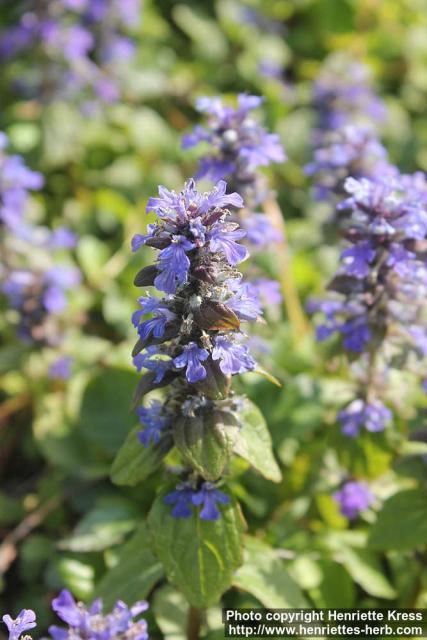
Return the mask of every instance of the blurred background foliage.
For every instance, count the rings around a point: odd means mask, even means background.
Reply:
[[[76,104],[23,98],[14,90],[27,65],[24,57],[2,65],[0,127],[9,136],[12,149],[47,177],[44,190],[32,198],[32,218],[71,227],[80,237],[74,256],[84,275],[83,283],[72,292],[70,314],[76,320],[67,337],[68,350],[76,356],[71,379],[64,383],[44,378],[46,352],[29,352],[16,342],[6,314],[1,313],[0,390],[3,403],[0,409],[0,533],[3,540],[0,557],[0,609],[17,613],[22,606],[38,610],[41,629],[48,623],[47,604],[58,589],[67,586],[78,598],[89,599],[100,591],[109,602],[119,596],[130,602],[153,591],[149,619],[153,637],[182,638],[186,606],[180,594],[166,584],[140,527],[160,480],[156,473],[137,488],[115,487],[109,478],[111,461],[135,421],[128,408],[137,377],[131,366],[130,350],[135,335],[129,319],[138,293],[131,282],[142,261],[151,262],[150,250],[131,256],[130,237],[146,228],[145,203],[161,183],[175,189],[194,173],[197,153],[180,150],[180,137],[199,117],[193,108],[196,96],[245,92],[264,95],[267,127],[279,133],[290,160],[269,170],[287,225],[292,256],[292,275],[303,298],[321,291],[337,264],[338,247],[322,243],[322,211],[313,202],[303,167],[310,157],[310,132],[314,122],[310,88],[322,62],[330,52],[344,50],[371,66],[377,91],[385,98],[389,114],[381,133],[393,160],[402,171],[427,170],[427,2],[423,0],[271,0],[267,2],[145,0],[141,23],[133,28],[138,47],[136,59],[123,73],[124,98],[89,118]],[[334,345],[318,346],[311,335],[297,344],[284,314],[272,316],[272,351],[264,363],[284,384],[281,389],[249,373],[239,385],[260,406],[268,422],[285,479],[276,486],[249,472],[242,461],[233,470],[233,491],[242,504],[250,533],[279,551],[273,553],[254,540],[249,547],[256,569],[247,577],[243,566],[225,600],[229,606],[298,606],[307,601],[316,606],[427,606],[427,576],[425,565],[427,507],[422,487],[427,475],[422,458],[401,447],[399,436],[424,425],[425,409],[415,413],[412,406],[427,404],[402,376],[390,390],[402,413],[394,428],[383,434],[365,434],[355,441],[342,437],[335,422],[336,409],[352,397],[352,384],[344,362],[335,356]],[[373,510],[352,526],[340,515],[331,495],[341,481],[343,470],[371,481],[379,506],[400,489],[377,522]],[[222,638],[218,609],[209,613],[209,638]],[[16,19],[12,3],[0,3],[0,23],[5,27]],[[266,268],[275,276],[275,256],[268,255]],[[417,515],[408,514],[407,504],[419,500]],[[425,523],[421,540],[419,520]]]

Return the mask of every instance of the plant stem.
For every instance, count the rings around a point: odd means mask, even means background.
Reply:
[[[281,233],[283,237],[278,254],[278,276],[284,299],[284,303],[291,327],[296,339],[301,339],[309,332],[309,325],[296,288],[292,278],[286,227],[285,221],[278,203],[275,199],[267,199],[263,206],[265,214],[269,217],[273,224]]]
[[[201,611],[194,607],[190,606],[188,611],[187,624],[187,640],[199,640],[200,636],[200,632],[202,620]]]

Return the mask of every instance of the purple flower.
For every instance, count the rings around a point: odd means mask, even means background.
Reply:
[[[213,521],[218,519],[221,515],[216,503],[225,504],[231,503],[229,497],[215,487],[215,485],[209,482],[204,482],[198,490],[194,489],[188,481],[177,486],[176,490],[165,496],[164,499],[165,504],[174,505],[171,515],[177,518],[187,518],[191,516],[193,512],[193,506],[202,506],[200,513],[200,519]]]
[[[243,195],[246,205],[257,192],[262,193],[257,185],[261,179],[255,174],[258,167],[268,165],[272,162],[284,162],[286,158],[279,137],[275,134],[268,133],[253,117],[250,112],[261,105],[262,97],[239,94],[237,108],[225,105],[219,97],[202,97],[197,100],[196,107],[198,111],[209,115],[206,127],[196,126],[192,132],[184,136],[182,143],[183,148],[193,147],[202,142],[207,142],[211,149],[199,162],[197,178],[207,177],[215,182],[222,178],[232,181]]]
[[[62,620],[72,627],[76,627],[77,628],[82,625],[86,617],[87,612],[78,606],[71,593],[67,590],[62,590],[57,598],[52,601],[52,608]]]
[[[212,354],[212,360],[219,360],[219,366],[221,371],[226,375],[232,375],[249,371],[253,369],[257,365],[250,355],[246,346],[231,342],[222,336],[218,336],[215,340],[215,345]]]
[[[333,497],[338,504],[342,515],[350,520],[356,519],[360,513],[368,509],[371,505],[374,499],[374,498],[366,483],[357,481],[349,481],[343,485],[341,489],[335,493]]]
[[[132,318],[134,326],[138,326],[138,333],[141,339],[145,340],[152,334],[155,338],[159,338],[164,335],[166,324],[175,319],[176,315],[172,312],[164,305],[164,301],[152,298],[151,300],[152,304],[150,309],[146,307],[134,313]],[[154,317],[139,324],[140,316],[151,311],[155,313]]]
[[[361,428],[365,427],[368,432],[379,432],[384,430],[386,426],[392,419],[392,412],[378,400],[369,403],[360,399],[356,399],[349,404],[345,409],[340,411],[337,417],[342,427],[342,433],[350,437],[356,437],[359,433]]]
[[[132,239],[131,242],[132,251],[134,252],[140,249],[147,241],[149,239],[153,237],[153,235],[157,228],[155,224],[148,224],[147,227],[147,234],[135,234]]]
[[[366,317],[362,316],[358,316],[349,320],[341,325],[339,329],[343,337],[343,346],[349,351],[357,353],[363,352],[365,348],[372,338],[372,332],[368,324]]]
[[[257,214],[251,213],[242,220],[242,224],[246,231],[246,235],[248,242],[249,242],[257,247],[264,247],[269,244],[282,241],[283,237],[282,232],[278,231],[266,215],[262,214]]]
[[[367,277],[370,272],[372,262],[376,256],[376,252],[370,241],[365,241],[344,250],[341,254],[341,258],[343,262],[343,268],[348,275],[361,279]]]
[[[201,363],[209,357],[209,354],[207,350],[203,348],[199,348],[195,342],[191,342],[188,344],[183,346],[183,350],[181,354],[173,359],[174,366],[178,369],[186,368],[186,380],[192,384],[205,379],[207,373],[205,368]]]
[[[7,614],[2,617],[3,621],[7,627],[9,632],[9,640],[19,640],[20,636],[26,631],[31,629],[37,626],[35,612],[29,609],[23,609],[18,615],[16,619],[12,619],[10,615]]]
[[[137,435],[140,442],[147,448],[152,441],[155,445],[159,442],[162,432],[170,423],[170,416],[165,412],[164,407],[159,401],[154,400],[148,408],[144,407],[137,407],[137,413],[139,420],[145,427],[143,431],[139,431]]]
[[[282,297],[280,285],[276,280],[272,280],[265,278],[258,278],[253,281],[253,287],[257,290],[259,299],[261,300],[263,307],[271,305],[276,305],[282,303]]]
[[[156,346],[151,346],[146,348],[144,353],[139,354],[133,358],[133,363],[137,371],[140,372],[142,368],[144,368],[151,372],[155,373],[154,383],[157,384],[161,382],[166,374],[172,368],[172,361],[169,357],[167,360],[157,356],[163,355],[158,350]]]
[[[175,293],[177,286],[184,284],[187,280],[187,276],[190,265],[190,261],[186,253],[194,248],[195,245],[189,241],[183,236],[173,236],[170,246],[161,251],[158,258],[157,265],[160,274],[155,278],[154,283],[157,289],[170,294]]]
[[[75,638],[90,638],[94,640],[104,640],[110,638],[124,639],[130,637],[140,640],[148,640],[147,625],[145,619],[133,620],[148,608],[148,603],[141,601],[129,608],[123,601],[117,601],[111,613],[103,614],[102,600],[97,598],[88,609],[82,602],[76,602],[68,590],[63,590],[57,598],[52,601],[52,608],[57,614],[69,627],[68,629],[55,626],[48,627],[53,640],[71,640]]]
[[[63,46],[64,58],[74,61],[85,57],[92,48],[94,44],[94,39],[91,33],[86,29],[80,25],[76,24],[68,28],[64,33],[65,38],[64,39]]]
[[[134,52],[134,43],[124,32],[139,20],[140,4],[138,0],[45,0],[42,12],[28,11],[22,13],[18,25],[5,31],[0,40],[0,55],[11,57],[30,47],[41,52],[30,65],[27,76],[19,84],[34,92],[47,94],[43,97],[66,99],[78,98],[83,109],[90,104],[94,104],[94,96],[107,103],[115,102],[120,94],[120,63],[130,58]],[[48,95],[39,79],[45,75],[39,65],[48,65],[50,80]]]
[[[170,515],[176,518],[189,518],[192,514],[192,499],[194,491],[189,484],[183,483],[176,487],[176,490],[168,494],[164,498],[164,503],[168,505],[174,505]]]
[[[50,246],[55,249],[72,249],[76,246],[77,242],[77,236],[72,231],[65,227],[59,227],[50,234],[49,243]]]
[[[63,379],[65,380],[69,378],[71,374],[71,367],[73,363],[74,359],[68,356],[62,356],[58,358],[50,365],[48,373],[50,378],[55,379]]]
[[[233,279],[227,282],[228,288],[235,293],[225,301],[227,306],[235,312],[239,319],[247,321],[251,321],[255,320],[262,315],[262,311],[257,289],[252,283],[241,283],[240,280]]]
[[[244,343],[245,337],[239,330],[239,320],[258,319],[261,309],[256,287],[244,282],[235,265],[247,256],[247,249],[237,243],[246,233],[235,223],[227,223],[227,217],[234,214],[226,207],[242,207],[241,195],[226,192],[226,183],[221,181],[210,191],[203,193],[197,190],[194,180],[189,180],[180,193],[159,187],[159,196],[148,200],[147,211],[157,213],[158,219],[146,236],[135,236],[133,244],[134,250],[147,243],[159,252],[155,268],[144,268],[136,279],[137,284],[145,282],[150,286],[154,276],[154,286],[168,294],[162,299],[147,295],[139,298],[140,308],[132,315],[132,323],[137,328],[139,339],[134,349],[134,364],[139,372],[143,369],[151,370],[154,384],[166,383],[170,386],[163,405],[159,402],[137,409],[138,416],[146,428],[137,435],[144,446],[158,443],[165,429],[184,416],[191,420],[201,412],[214,412],[222,407],[216,389],[223,389],[223,401],[229,403],[231,412],[239,405],[237,397],[227,398],[229,382],[228,377],[255,368],[255,363]],[[190,518],[195,506],[201,506],[200,517],[207,520],[217,519],[220,514],[216,503],[227,503],[229,499],[212,485],[204,483],[199,471],[191,468],[181,474],[188,479],[163,498],[166,504],[172,505],[172,517]],[[151,338],[161,344],[144,347]],[[206,107],[216,109],[218,105],[212,104]],[[204,385],[192,386],[204,380]]]
[[[199,491],[194,493],[191,498],[192,504],[196,506],[202,506],[200,513],[200,519],[214,521],[218,519],[221,515],[216,503],[225,504],[225,505],[230,503],[230,498],[225,494],[217,489],[215,485],[209,482],[204,482]]]
[[[67,303],[67,299],[65,294],[65,290],[70,289],[77,285],[80,281],[80,273],[77,269],[73,267],[58,266],[52,268],[45,273],[46,288],[43,297],[43,303],[47,311],[51,313],[61,313],[65,308]]]
[[[215,226],[208,236],[210,249],[213,253],[220,252],[224,254],[229,264],[233,266],[245,260],[248,256],[248,250],[243,246],[235,242],[241,239],[246,235],[246,232],[240,229],[236,230],[229,230],[228,224]]]

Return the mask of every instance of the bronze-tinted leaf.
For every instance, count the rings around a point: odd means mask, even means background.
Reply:
[[[149,246],[158,249],[163,249],[170,245],[171,243],[171,238],[169,237],[159,237],[153,236],[155,237],[150,238],[145,242],[146,246]]]
[[[192,272],[193,277],[209,284],[215,284],[217,281],[217,276],[215,268],[211,265],[207,266],[197,266]]]
[[[172,339],[178,335],[179,331],[179,327],[175,325],[167,327],[162,337],[156,338],[151,335],[144,340],[140,339],[139,338],[132,351],[132,357],[134,357],[140,353],[144,349],[149,346],[161,344],[167,341]]]
[[[231,376],[223,374],[219,368],[217,361],[213,361],[210,359],[203,363],[207,373],[206,378],[199,382],[195,383],[195,386],[199,392],[207,396],[208,398],[217,400],[227,397],[231,384]]]
[[[200,306],[193,314],[196,323],[202,330],[215,330],[230,331],[240,329],[240,321],[233,311],[221,302],[213,301],[204,301]]]
[[[334,277],[328,284],[327,289],[331,291],[335,291],[339,293],[346,294],[351,291],[362,292],[364,287],[362,282],[353,277],[343,274],[341,274]]]
[[[167,372],[164,376],[161,382],[155,383],[154,381],[156,376],[155,372],[150,371],[141,377],[134,394],[131,407],[133,409],[138,405],[141,400],[146,394],[155,389],[161,388],[167,386],[172,381],[176,374],[173,372]]]
[[[158,271],[155,265],[152,265],[145,267],[139,271],[135,277],[134,282],[135,286],[141,287],[142,286],[152,286],[154,283],[154,281],[158,274]]]

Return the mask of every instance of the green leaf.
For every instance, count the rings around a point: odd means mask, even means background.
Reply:
[[[370,433],[365,430],[361,432],[357,438],[348,438],[339,431],[331,440],[331,445],[338,453],[341,464],[353,475],[373,479],[387,472],[390,466],[394,454],[393,450],[388,441],[385,433]]]
[[[252,370],[252,373],[258,374],[276,386],[280,388],[283,386],[282,384],[276,377],[266,370],[259,366],[256,367],[256,368]]]
[[[239,414],[241,428],[237,436],[233,449],[234,452],[246,460],[259,472],[266,478],[275,482],[280,482],[282,476],[272,451],[272,443],[269,431],[264,418],[259,409],[249,399],[245,399],[242,409]]]
[[[401,456],[423,456],[427,455],[427,442],[415,441],[410,441],[406,440],[402,445],[399,451]]]
[[[122,486],[127,485],[134,486],[146,478],[158,469],[163,459],[172,447],[172,438],[168,435],[164,436],[157,445],[152,443],[146,448],[138,441],[137,434],[141,427],[135,427],[128,435],[114,460],[111,471],[111,479],[117,485]]]
[[[371,553],[363,549],[353,549],[342,547],[334,558],[338,561],[341,562],[355,582],[359,585],[369,594],[375,597],[387,599],[394,599],[396,596],[396,592],[385,576],[382,566],[376,557]]]
[[[320,585],[309,592],[317,608],[352,608],[355,604],[356,588],[353,581],[345,567],[338,563],[328,559],[322,559],[318,562],[322,575],[322,579]]]
[[[173,428],[173,436],[178,450],[188,464],[206,479],[212,481],[218,479],[229,459],[233,444],[238,433],[237,420],[230,412],[226,411],[213,410],[208,413],[203,413],[194,417],[182,417],[175,424]]]
[[[196,509],[190,518],[175,518],[171,516],[170,506],[164,504],[164,492],[156,500],[150,512],[148,520],[156,553],[162,562],[169,580],[182,591],[191,605],[200,608],[205,608],[217,603],[221,596],[231,585],[234,571],[242,563],[242,533],[244,525],[240,510],[234,502],[228,505],[221,506],[221,517],[216,521],[201,520]]]
[[[136,523],[134,515],[128,507],[124,504],[109,504],[94,508],[86,514],[77,526],[73,534],[59,543],[59,548],[77,552],[101,551],[114,545],[122,541],[125,535],[134,529]]]
[[[402,491],[388,498],[379,514],[376,522],[372,527],[368,543],[374,548],[384,550],[412,550],[418,548],[425,548],[427,541],[427,490],[419,488]]]
[[[130,412],[130,405],[133,391],[136,383],[140,378],[132,372],[122,369],[111,368],[104,371],[91,380],[85,390],[82,403],[81,416],[81,429],[87,438],[98,445],[108,454],[115,454],[129,431],[135,425],[135,418]]]
[[[150,537],[145,524],[145,522],[121,549],[116,565],[105,574],[95,589],[95,596],[102,597],[104,601],[106,609],[111,608],[118,599],[124,600],[129,605],[141,599],[146,598],[156,583],[162,579],[164,573],[160,562],[156,559],[151,550]]]
[[[95,571],[93,567],[89,563],[65,557],[62,557],[58,562],[56,567],[61,579],[62,585],[69,589],[76,597],[83,600],[91,597],[94,585]]]
[[[272,548],[258,539],[246,536],[244,548],[244,563],[236,572],[233,579],[233,585],[253,595],[267,608],[298,608],[308,606],[302,592],[289,574],[283,562],[278,556],[277,552]]]
[[[168,584],[167,586],[157,590],[154,596],[152,606],[156,622],[164,636],[170,640],[186,640],[187,636],[186,632],[187,620],[187,615],[189,606],[182,594]]]

